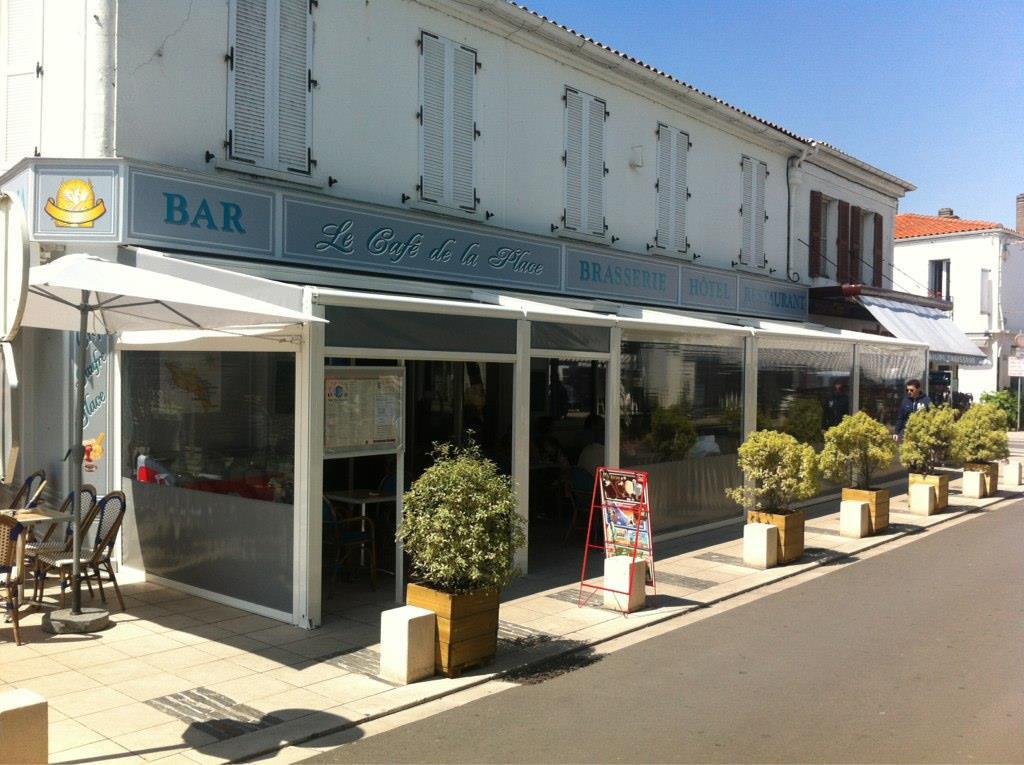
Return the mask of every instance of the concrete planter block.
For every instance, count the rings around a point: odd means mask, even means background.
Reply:
[[[778,564],[778,546],[779,532],[777,527],[771,524],[763,523],[749,523],[744,526],[743,553],[744,565],[754,568],[763,569],[774,567]]]
[[[862,538],[867,536],[871,533],[870,524],[870,503],[853,500],[845,500],[840,502],[840,536],[851,538]]]
[[[1010,460],[1003,468],[1002,473],[1005,485],[1009,487],[1017,488],[1024,484],[1024,463],[1018,460]]]
[[[620,555],[606,558],[604,564],[604,587],[622,592],[604,592],[604,607],[628,613],[644,609],[646,596],[645,587],[647,564],[643,559],[634,560],[629,556]],[[631,594],[620,594],[627,592]]]
[[[0,693],[0,757],[2,762],[34,764],[48,762],[48,703],[41,695],[26,689],[16,689],[11,691]]]
[[[435,648],[436,614],[429,610],[413,606],[404,606],[384,611],[381,615],[381,646],[380,676],[391,682],[404,685],[433,676],[435,667]]]
[[[986,477],[985,473],[978,471],[965,470],[963,473],[962,486],[962,493],[964,497],[980,499],[986,497]]]
[[[937,498],[935,488],[929,484],[920,483],[909,485],[909,512],[916,515],[927,516],[936,513]]]

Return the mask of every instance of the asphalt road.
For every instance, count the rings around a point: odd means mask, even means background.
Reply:
[[[1024,762],[1024,501],[934,532],[904,546],[644,642],[547,681],[518,687],[379,735],[369,737],[309,760],[320,762]]]

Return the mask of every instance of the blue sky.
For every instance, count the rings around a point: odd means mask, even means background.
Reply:
[[[718,97],[805,136],[824,140],[859,158],[918,186],[900,202],[900,211],[935,214],[939,207],[952,207],[959,216],[1015,224],[1015,195],[1024,192],[1024,4],[1022,0],[971,2],[812,2],[808,0],[709,0],[686,2],[675,0],[520,0],[533,10],[640,59]]]

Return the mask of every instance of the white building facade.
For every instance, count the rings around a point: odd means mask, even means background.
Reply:
[[[531,534],[522,565],[540,568],[561,554],[548,543],[570,538],[592,477],[586,468],[598,448],[605,464],[647,470],[652,478],[656,533],[687,532],[741,519],[723,491],[740,480],[734,454],[746,432],[776,426],[814,443],[835,416],[865,408],[887,423],[894,419],[903,380],[927,370],[927,343],[887,336],[871,321],[812,315],[813,291],[859,285],[893,296],[892,233],[899,199],[912,185],[833,148],[766,122],[637,61],[504,0],[380,0],[376,2],[118,0],[0,0],[3,20],[0,191],[24,210],[33,264],[77,249],[134,263],[138,247],[305,286],[311,307],[330,322],[294,338],[201,338],[160,343],[96,338],[92,431],[104,432],[109,454],[88,478],[132,497],[121,561],[156,579],[307,627],[322,622],[324,498],[376,516],[385,554],[401,509],[401,491],[428,464],[431,441],[464,439],[467,429],[516,484]],[[6,443],[20,442],[24,463],[61,477],[67,418],[69,337],[24,329],[12,343],[22,385],[7,381]],[[390,565],[401,587],[401,556],[392,550]]]
[[[895,245],[895,278],[901,289],[946,300],[952,303],[951,319],[978,347],[985,356],[979,363],[936,371],[955,371],[955,390],[979,400],[982,393],[1004,389],[1010,385],[1007,359],[1012,355],[1014,337],[1024,329],[1024,297],[1020,294],[1024,279],[1024,235],[997,223],[959,219],[948,209],[935,216],[908,214],[898,216]]]

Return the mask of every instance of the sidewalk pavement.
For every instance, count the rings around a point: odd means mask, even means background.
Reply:
[[[49,740],[52,763],[135,762],[216,763],[272,756],[277,763],[309,757],[316,750],[298,747],[280,750],[481,684],[512,670],[521,672],[540,661],[615,638],[838,560],[852,560],[861,552],[1020,495],[1016,487],[984,500],[964,499],[953,481],[948,511],[928,517],[907,514],[907,495],[893,497],[890,526],[886,533],[862,539],[839,537],[836,499],[809,508],[804,555],[799,563],[761,571],[742,566],[742,525],[728,528],[730,540],[656,560],[657,594],[649,596],[647,610],[626,616],[594,606],[577,607],[578,581],[511,599],[501,605],[498,657],[492,665],[457,679],[436,678],[399,688],[377,677],[379,625],[376,609],[310,632],[147,582],[124,583],[126,611],[111,614],[116,626],[100,634],[56,636],[42,632],[38,613],[22,620],[23,647],[10,643],[10,630],[0,627],[0,691],[27,687],[48,698],[50,706]]]

